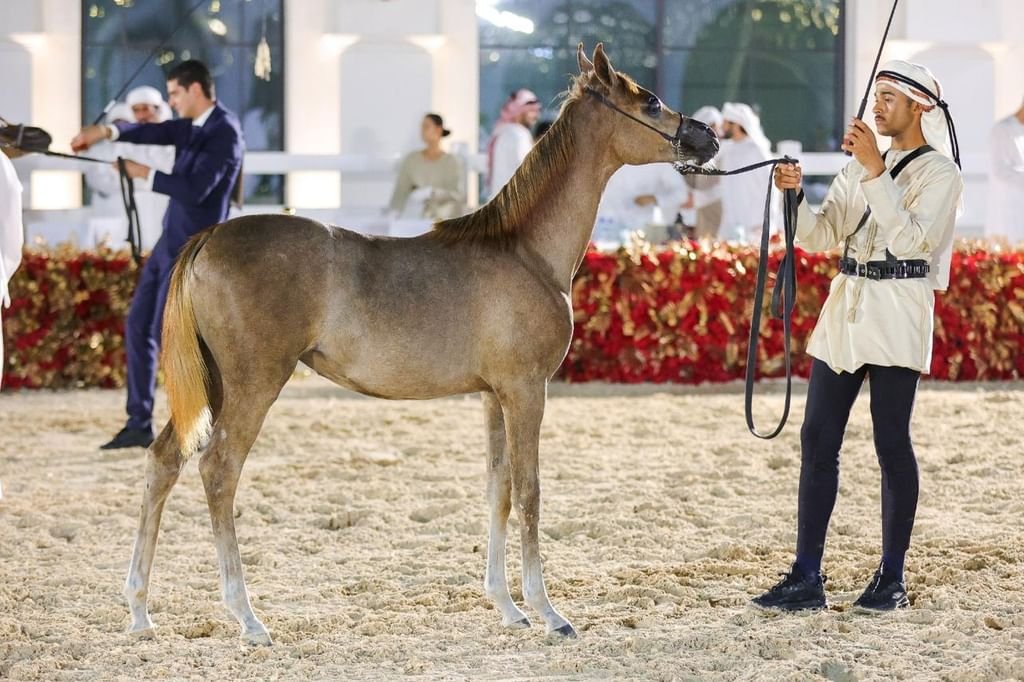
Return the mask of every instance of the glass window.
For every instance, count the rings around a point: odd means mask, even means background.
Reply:
[[[211,69],[216,85],[216,97],[239,116],[248,151],[275,151],[284,149],[284,97],[283,0],[209,0],[189,17],[161,52],[146,65],[130,86],[150,85],[166,93],[165,74],[178,62],[192,58],[202,60]],[[195,4],[195,0],[82,0],[83,79],[82,83],[83,119],[91,122],[154,48],[163,42]],[[283,203],[283,176],[247,176],[243,182],[247,203]],[[269,82],[254,75],[256,49],[264,32],[271,51],[272,74]]]
[[[843,128],[843,0],[562,0],[554,3],[537,0],[498,0],[480,4],[532,21],[532,32],[524,32],[522,23],[501,21],[485,12],[480,12],[480,116],[482,143],[486,140],[506,97],[519,86],[534,90],[545,107],[545,117],[553,118],[557,111],[556,95],[567,87],[568,75],[576,72],[575,45],[582,40],[589,52],[598,41],[604,42],[616,66],[634,77],[639,83],[657,91],[670,106],[689,113],[708,103],[720,108],[725,101],[747,102],[760,112],[765,133],[774,142],[781,139],[799,140],[807,151],[836,151]]]

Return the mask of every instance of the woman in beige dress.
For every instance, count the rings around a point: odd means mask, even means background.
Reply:
[[[421,137],[427,147],[411,153],[403,159],[389,206],[390,210],[405,218],[425,218],[433,220],[442,220],[458,216],[465,212],[466,195],[465,174],[458,158],[442,149],[440,141],[451,133],[446,129],[441,115],[430,113],[424,116],[421,126]]]

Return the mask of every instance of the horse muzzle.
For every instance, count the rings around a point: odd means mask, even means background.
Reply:
[[[698,164],[703,164],[712,159],[718,152],[720,148],[720,143],[716,134],[709,126],[695,119],[680,115],[680,122],[672,143],[676,147],[679,160],[694,161]]]

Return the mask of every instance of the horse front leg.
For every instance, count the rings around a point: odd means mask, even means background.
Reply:
[[[576,632],[570,622],[556,611],[550,602],[543,579],[543,570],[539,546],[540,493],[539,474],[539,439],[546,398],[546,380],[501,392],[500,398],[506,423],[507,440],[510,451],[511,471],[514,501],[521,526],[523,590],[525,601],[540,614],[546,625],[546,633],[566,637],[576,637]]]
[[[488,477],[487,493],[490,510],[490,522],[487,552],[487,563],[484,584],[485,593],[501,613],[503,626],[515,629],[530,627],[529,618],[514,604],[509,591],[506,575],[506,549],[507,523],[511,506],[511,473],[506,442],[506,431],[501,406],[493,393],[482,393],[487,433]]]

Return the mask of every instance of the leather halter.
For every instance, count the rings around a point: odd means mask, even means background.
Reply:
[[[677,161],[682,162],[684,158],[682,152],[682,130],[685,123],[685,120],[682,114],[677,112],[679,119],[679,124],[674,136],[669,135],[657,128],[625,111],[619,107],[604,94],[588,86],[584,87],[585,92],[616,112],[653,131],[671,144],[676,152]]]

